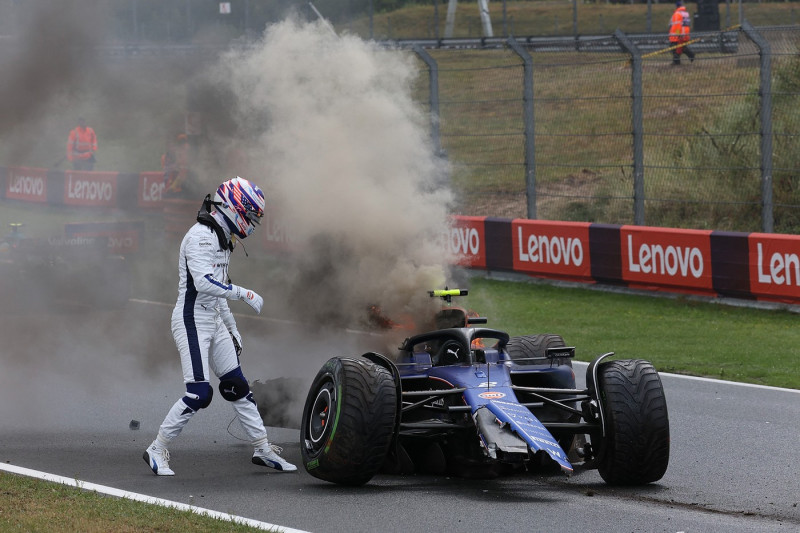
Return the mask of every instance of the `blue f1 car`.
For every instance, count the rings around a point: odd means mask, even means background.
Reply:
[[[576,352],[559,335],[545,334],[511,337],[503,331],[482,327],[486,318],[472,317],[462,308],[447,306],[435,316],[438,329],[406,338],[394,359],[371,351],[358,358],[335,357],[326,362],[313,381],[305,403],[301,425],[301,454],[307,472],[320,479],[344,485],[363,485],[379,472],[402,474],[418,472],[476,477],[491,477],[523,470],[573,472],[572,462],[581,462],[584,468],[597,468],[606,483],[614,485],[636,485],[659,481],[667,469],[670,443],[667,404],[659,375],[651,364],[642,360],[613,360],[608,352],[588,364],[585,389],[577,389],[571,360]],[[451,296],[466,295],[467,291],[445,289],[428,293],[451,303]]]

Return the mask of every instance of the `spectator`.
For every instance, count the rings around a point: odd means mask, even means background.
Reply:
[[[92,128],[87,126],[83,117],[79,117],[77,127],[70,131],[67,143],[66,154],[68,160],[72,162],[74,170],[85,170],[90,171],[94,169],[95,161],[95,153],[98,149],[96,133]]]
[[[164,172],[165,194],[168,196],[179,196],[183,194],[187,179],[189,176],[189,153],[190,147],[187,135],[182,133],[176,136],[175,142],[170,145],[165,153],[162,157],[162,168]]]
[[[220,184],[213,201],[207,196],[194,224],[185,235],[180,248],[178,297],[172,316],[171,329],[179,352],[186,392],[169,410],[152,444],[145,450],[143,457],[154,474],[161,476],[175,475],[169,464],[168,446],[196,413],[210,404],[213,394],[209,373],[218,376],[220,395],[231,404],[254,449],[252,463],[286,472],[296,471],[296,467],[280,456],[280,448],[270,443],[251,391],[238,361],[242,348],[242,339],[227,300],[244,300],[258,315],[263,307],[263,298],[254,291],[232,284],[228,276],[229,261],[236,242],[249,236],[264,215],[265,199],[260,188],[247,180],[237,177]]]
[[[690,16],[684,5],[683,0],[677,0],[676,4],[676,8],[672,15],[669,26],[669,41],[674,48],[672,49],[673,59],[672,65],[681,65],[681,56],[684,52],[689,58],[691,63],[694,61],[695,55],[688,45],[682,43],[688,43],[690,40]]]

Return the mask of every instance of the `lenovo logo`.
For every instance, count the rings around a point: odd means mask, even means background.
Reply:
[[[659,275],[700,278],[704,272],[704,261],[702,252],[697,247],[650,244],[644,243],[635,248],[633,242],[633,237],[630,233],[627,237],[628,247],[628,268],[630,272]]]
[[[757,272],[758,282],[763,284],[786,285],[791,285],[800,286],[800,257],[795,253],[789,253],[773,252],[767,260],[763,248],[763,243],[757,242],[756,246],[757,250]]]

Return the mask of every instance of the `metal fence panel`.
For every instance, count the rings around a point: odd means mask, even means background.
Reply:
[[[759,29],[754,38],[765,40],[761,48],[741,30],[702,33],[691,45],[697,54],[694,62],[685,57],[675,66],[666,36],[635,36],[637,49],[643,52],[641,86],[633,86],[632,57],[609,37],[572,39],[522,39],[533,59],[535,175],[536,218],[738,231],[800,232],[800,192],[798,128],[800,120],[800,27]],[[512,217],[526,217],[524,123],[522,61],[496,46],[491,50],[433,50],[440,69],[442,143],[453,164],[453,183],[461,195],[459,214]],[[644,220],[636,220],[634,205],[635,178],[643,180]],[[642,176],[634,176],[634,143],[643,143]],[[642,132],[633,128],[634,95],[642,102]],[[770,76],[761,77],[760,65],[768,65]]]
[[[645,102],[645,168],[646,224],[657,226],[707,228],[749,231],[757,231],[760,227],[760,182],[758,148],[759,142],[758,113],[758,52],[755,46],[740,33],[737,54],[728,54],[716,52],[700,53],[692,64],[684,55],[681,65],[673,65],[670,53],[654,55],[645,59],[643,86]],[[747,227],[736,227],[737,222],[747,221]]]
[[[525,215],[525,165],[523,108],[523,63],[510,49],[491,50],[430,50],[438,65],[440,97],[439,98],[441,147],[453,166],[452,184],[459,195],[457,212],[509,217]]]
[[[591,53],[575,51],[534,52],[534,83],[537,196],[539,218],[555,220],[587,220],[612,223],[631,220],[633,187],[632,176],[632,118],[629,57],[620,50],[611,48]]]
[[[773,177],[772,181],[774,226],[776,231],[783,233],[800,233],[800,30],[795,27],[757,29],[770,44],[772,57],[771,66],[772,88],[772,121]]]

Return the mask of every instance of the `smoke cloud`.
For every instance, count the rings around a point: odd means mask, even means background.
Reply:
[[[435,154],[429,136],[429,119],[411,98],[418,70],[413,54],[386,50],[352,36],[333,34],[327,25],[290,18],[268,27],[255,46],[232,50],[194,79],[186,74],[193,66],[162,63],[157,76],[143,75],[139,64],[99,58],[92,50],[100,39],[100,2],[72,0],[28,12],[20,33],[31,27],[30,40],[15,41],[16,52],[0,54],[0,65],[6,74],[0,85],[0,137],[7,141],[3,164],[38,166],[31,153],[43,136],[57,138],[58,156],[79,111],[91,122],[92,112],[115,114],[126,137],[152,143],[154,165],[128,158],[124,141],[118,145],[120,171],[156,170],[165,131],[170,130],[188,106],[202,114],[211,150],[197,174],[197,205],[232,171],[261,185],[268,198],[269,220],[248,241],[260,240],[265,232],[287,232],[288,252],[262,256],[249,241],[250,258],[237,248],[231,266],[235,282],[259,291],[267,300],[263,314],[302,324],[292,328],[250,320],[239,320],[245,340],[244,372],[251,381],[277,378],[311,380],[322,362],[331,356],[356,356],[369,348],[391,354],[397,343],[396,335],[351,337],[341,329],[367,323],[369,306],[379,306],[384,316],[396,321],[430,315],[438,304],[425,293],[448,282],[448,259],[442,241],[452,196],[446,187],[449,165]],[[117,410],[126,427],[130,417],[143,420],[142,430],[151,431],[182,390],[177,354],[169,332],[169,306],[154,312],[140,303],[109,314],[94,308],[90,324],[75,314],[49,314],[49,294],[42,294],[43,312],[8,320],[0,355],[0,419],[28,424],[64,422],[92,424],[91,413],[78,407],[91,404]],[[146,282],[169,305],[176,295],[178,243],[169,243],[155,254],[147,250]],[[284,400],[299,409],[307,389],[285,380]],[[162,396],[163,412],[135,412],[132,406],[146,410],[148,389]],[[100,135],[99,167],[106,161],[114,139]],[[44,398],[21,407],[11,401],[22,394]],[[247,163],[229,164],[220,154],[242,153]],[[235,314],[252,314],[243,303],[230,303]],[[142,383],[140,388],[119,387],[119,383]],[[190,97],[174,101],[184,88]],[[318,325],[321,330],[311,339],[308,332]],[[36,217],[27,229],[36,234]]]
[[[69,91],[77,88],[78,83],[95,62],[95,44],[103,39],[101,22],[104,15],[103,2],[85,0],[40,1],[33,5],[18,5],[14,11],[6,10],[5,14],[14,16],[13,25],[8,23],[9,33],[4,40],[4,52],[0,57],[0,67],[4,73],[4,82],[0,86],[0,130],[4,131],[35,117],[56,91]]]
[[[330,325],[349,325],[364,317],[368,306],[377,304],[389,316],[430,309],[425,291],[445,284],[447,259],[440,238],[447,225],[447,215],[452,196],[441,184],[446,178],[448,166],[433,152],[429,134],[429,121],[412,98],[411,89],[418,71],[411,54],[384,50],[353,36],[336,36],[324,22],[304,23],[292,18],[269,27],[255,49],[229,52],[207,78],[212,85],[223,87],[233,101],[232,111],[241,134],[250,140],[251,179],[265,188],[270,209],[289,235],[291,252],[271,289],[280,295],[270,300],[287,303],[297,316]]]

